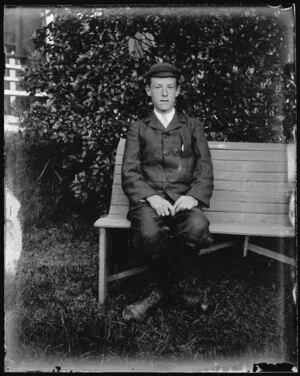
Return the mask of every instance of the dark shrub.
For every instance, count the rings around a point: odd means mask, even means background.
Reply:
[[[182,93],[177,105],[181,111],[205,120],[206,131],[209,140],[264,142],[287,142],[295,122],[295,92],[293,66],[286,65],[287,52],[284,48],[288,37],[293,31],[284,17],[284,11],[267,8],[239,8],[223,9],[219,14],[214,10],[208,11],[199,7],[190,12],[183,12],[166,8],[158,14],[148,10],[145,14],[129,9],[103,10],[102,15],[61,16],[45,28],[38,30],[35,40],[36,49],[24,78],[24,87],[32,93],[41,90],[47,94],[47,99],[36,104],[25,116],[26,131],[28,144],[38,158],[51,159],[54,168],[64,181],[65,190],[71,189],[78,200],[101,212],[108,210],[115,151],[119,138],[125,136],[129,125],[132,121],[148,112],[151,107],[144,91],[143,73],[156,61],[163,60],[175,63],[182,70]],[[51,43],[46,42],[46,35]]]

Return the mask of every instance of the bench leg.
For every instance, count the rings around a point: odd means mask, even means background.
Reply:
[[[245,236],[244,243],[243,252],[243,256],[246,257],[247,255],[248,246],[249,240],[249,236],[247,236],[249,235]]]
[[[99,277],[98,300],[100,304],[103,304],[105,300],[107,288],[107,237],[106,228],[100,228],[99,233]]]

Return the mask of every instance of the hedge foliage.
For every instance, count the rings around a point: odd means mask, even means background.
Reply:
[[[47,94],[47,99],[38,101],[24,116],[28,147],[40,161],[55,160],[54,169],[61,178],[63,190],[71,189],[78,200],[103,212],[108,209],[115,150],[120,137],[124,137],[131,122],[146,114],[152,107],[145,93],[143,75],[155,61],[168,61],[177,65],[182,71],[181,83],[182,89],[177,104],[179,110],[193,116],[204,119],[208,140],[215,140],[261,142],[288,142],[291,137],[291,131],[295,123],[295,78],[292,64],[286,64],[286,53],[284,49],[288,34],[293,31],[283,20],[283,10],[271,9],[267,12],[245,7],[232,14],[226,8],[220,14],[203,12],[199,6],[194,12],[179,12],[174,8],[167,8],[159,14],[154,12],[139,13],[127,8],[105,9],[100,13],[60,16],[47,26],[37,31],[34,41],[36,48],[24,76],[23,87],[33,94],[39,90]]]

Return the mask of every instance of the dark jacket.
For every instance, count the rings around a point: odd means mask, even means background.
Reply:
[[[153,112],[147,117],[132,124],[128,131],[123,160],[122,171],[122,187],[130,202],[130,210],[139,205],[141,200],[153,194],[170,197],[174,202],[182,195],[189,195],[195,197],[199,202],[200,206],[209,207],[213,188],[213,169],[210,152],[204,132],[203,125],[198,119],[176,114],[166,129]]]

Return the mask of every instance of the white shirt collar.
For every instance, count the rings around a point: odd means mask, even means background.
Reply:
[[[168,113],[164,115],[164,118],[161,113],[159,113],[155,108],[154,111],[155,114],[166,129],[168,125],[172,120],[174,116],[175,112],[175,108],[173,106],[173,109]]]

